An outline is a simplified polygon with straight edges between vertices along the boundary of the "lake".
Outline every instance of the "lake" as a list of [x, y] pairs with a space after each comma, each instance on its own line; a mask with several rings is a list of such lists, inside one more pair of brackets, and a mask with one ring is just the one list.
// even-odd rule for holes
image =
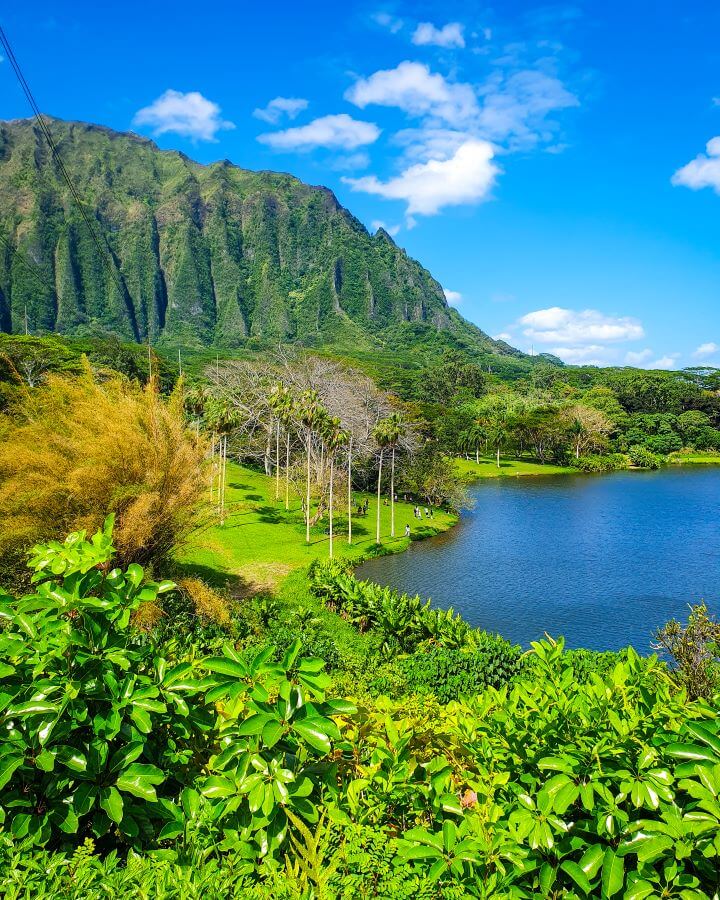
[[675, 468], [651, 472], [620, 472], [601, 476], [574, 475], [486, 479], [471, 486], [474, 508], [463, 514], [458, 527], [438, 537], [413, 544], [407, 552], [370, 560], [358, 568], [357, 576], [431, 599], [444, 608], [451, 606], [474, 625], [495, 632], [525, 646], [546, 632], [553, 636], [565, 635], [567, 646], [607, 650], [632, 645], [641, 653], [649, 652], [652, 631], [672, 617], [686, 619], [687, 604], [704, 599], [715, 613], [720, 589], [720, 468]]

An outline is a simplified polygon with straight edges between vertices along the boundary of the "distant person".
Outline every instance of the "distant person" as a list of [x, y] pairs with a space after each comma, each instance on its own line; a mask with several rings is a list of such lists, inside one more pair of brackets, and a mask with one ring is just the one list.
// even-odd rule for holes
[[411, 525], [407, 524], [405, 526], [405, 535], [406, 537], [410, 537], [411, 531], [410, 526]]
[[429, 518], [429, 511], [427, 507], [424, 508], [424, 513], [426, 518]]

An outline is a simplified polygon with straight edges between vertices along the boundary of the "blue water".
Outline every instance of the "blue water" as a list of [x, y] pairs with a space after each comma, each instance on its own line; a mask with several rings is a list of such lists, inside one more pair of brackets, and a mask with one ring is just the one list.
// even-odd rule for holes
[[565, 636], [567, 646], [606, 650], [632, 645], [642, 653], [649, 652], [653, 630], [672, 618], [685, 618], [688, 604], [704, 599], [717, 615], [720, 592], [720, 468], [679, 468], [650, 472], [625, 472], [599, 476], [548, 476], [485, 480], [473, 486], [474, 509], [464, 513], [457, 528], [434, 539], [414, 544], [406, 553], [374, 559], [359, 567], [358, 576], [430, 598], [444, 608], [451, 606], [471, 623], [525, 645], [546, 633]]

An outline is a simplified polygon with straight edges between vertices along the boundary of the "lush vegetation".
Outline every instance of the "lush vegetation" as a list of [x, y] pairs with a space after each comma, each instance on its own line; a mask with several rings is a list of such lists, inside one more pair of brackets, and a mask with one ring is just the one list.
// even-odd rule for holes
[[395, 378], [377, 354], [367, 360], [384, 387], [339, 359], [280, 351], [257, 359], [194, 359], [188, 384], [166, 359], [112, 340], [9, 337], [0, 342], [0, 747], [0, 894], [12, 898], [137, 896], [177, 898], [448, 898], [715, 897], [720, 891], [720, 727], [718, 720], [720, 626], [702, 604], [654, 636], [663, 658], [573, 650], [549, 639], [524, 650], [420, 599], [355, 579], [349, 565], [367, 555], [395, 551], [453, 524], [467, 477], [585, 471], [713, 459], [720, 404], [713, 372], [655, 373], [569, 369], [554, 363], [507, 358], [497, 372], [438, 345]]
[[[466, 897], [711, 896], [718, 891], [720, 738], [716, 708], [701, 700], [692, 703], [656, 659], [642, 660], [631, 651], [604, 673], [590, 672], [581, 683], [561, 643], [534, 644], [527, 671], [458, 702], [336, 698], [321, 659], [303, 657], [298, 641], [279, 659], [270, 648], [258, 652], [231, 641], [180, 648], [146, 612], [174, 593], [171, 582], [146, 582], [141, 567], [112, 568], [111, 522], [89, 542], [82, 533], [33, 550], [34, 589], [20, 598], [3, 597], [0, 678], [1, 880], [4, 896], [104, 897], [108, 889], [158, 896], [340, 897], [377, 896]], [[343, 574], [325, 566], [315, 584], [343, 584]], [[427, 609], [421, 606], [414, 619], [426, 623]]]

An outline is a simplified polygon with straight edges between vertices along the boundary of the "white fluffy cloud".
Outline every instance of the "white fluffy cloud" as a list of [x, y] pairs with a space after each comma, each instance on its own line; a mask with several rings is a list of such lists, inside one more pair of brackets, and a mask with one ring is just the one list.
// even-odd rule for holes
[[137, 111], [132, 123], [139, 126], [150, 126], [154, 135], [160, 135], [170, 132], [176, 133], [194, 140], [215, 141], [217, 131], [235, 128], [234, 124], [221, 118], [221, 108], [198, 92], [183, 93], [175, 90], [169, 89], [149, 105]]
[[462, 294], [459, 292], [446, 289], [443, 288], [445, 297], [449, 305], [455, 306], [459, 305], [462, 301]]
[[278, 132], [263, 134], [258, 137], [259, 141], [275, 149], [305, 151], [320, 147], [330, 149], [353, 150], [361, 146], [372, 144], [377, 140], [381, 132], [374, 123], [357, 120], [346, 114], [337, 114], [318, 118], [306, 125], [286, 129]]
[[411, 41], [417, 45], [432, 45], [447, 48], [465, 48], [464, 27], [460, 22], [451, 22], [439, 28], [428, 22], [423, 22], [418, 24]]
[[393, 34], [395, 34], [403, 28], [404, 23], [402, 19], [394, 16], [384, 11], [379, 11], [381, 12], [374, 13], [372, 17], [375, 22], [382, 27], [388, 29]]
[[477, 126], [482, 134], [490, 140], [504, 141], [510, 139], [528, 146], [551, 139], [556, 127], [547, 120], [550, 113], [579, 105], [579, 101], [562, 83], [557, 77], [536, 69], [524, 69], [508, 74], [499, 70], [479, 89], [482, 103]]
[[469, 84], [450, 82], [438, 73], [432, 73], [427, 65], [405, 60], [393, 69], [379, 70], [368, 77], [357, 80], [345, 93], [345, 98], [362, 109], [372, 104], [398, 108], [409, 114], [417, 116], [428, 116], [452, 124], [465, 123], [479, 112], [475, 93]]
[[493, 336], [494, 340], [509, 342], [513, 339], [512, 335], [508, 332], [501, 332]]
[[296, 118], [298, 114], [306, 109], [309, 105], [309, 100], [302, 98], [275, 97], [263, 108], [254, 109], [253, 116], [271, 124], [276, 124], [285, 116], [292, 120]]
[[676, 368], [677, 361], [681, 355], [677, 353], [672, 354], [668, 354], [660, 357], [647, 365], [647, 368], [652, 369], [657, 369], [668, 370]]
[[714, 342], [707, 342], [700, 345], [693, 353], [693, 357], [700, 359], [714, 355], [720, 351], [720, 345]]
[[638, 351], [628, 351], [625, 356], [624, 360], [627, 365], [634, 366], [640, 366], [649, 360], [653, 355], [653, 351], [648, 348]]
[[552, 307], [529, 313], [520, 318], [519, 323], [525, 336], [534, 342], [551, 344], [556, 343], [585, 346], [594, 342], [610, 343], [640, 339], [645, 335], [641, 322], [631, 317], [622, 317], [608, 316], [596, 310], [591, 309], [579, 311], [558, 307]]
[[381, 182], [376, 176], [368, 176], [356, 179], [348, 178], [342, 179], [355, 190], [377, 195], [389, 199], [398, 199], [406, 201], [408, 214], [432, 215], [447, 206], [479, 202], [487, 197], [500, 170], [493, 161], [494, 149], [488, 142], [471, 139], [460, 146], [452, 157], [446, 160], [432, 160], [410, 166], [397, 176]]
[[672, 184], [676, 186], [684, 186], [695, 190], [710, 187], [720, 194], [720, 136], [711, 139], [706, 145], [706, 154], [701, 154], [674, 173], [671, 180]]
[[601, 344], [588, 344], [590, 345], [575, 347], [554, 347], [550, 349], [550, 352], [564, 361], [571, 364], [584, 365], [592, 365], [599, 366], [606, 365], [614, 359], [615, 354], [613, 350]]

